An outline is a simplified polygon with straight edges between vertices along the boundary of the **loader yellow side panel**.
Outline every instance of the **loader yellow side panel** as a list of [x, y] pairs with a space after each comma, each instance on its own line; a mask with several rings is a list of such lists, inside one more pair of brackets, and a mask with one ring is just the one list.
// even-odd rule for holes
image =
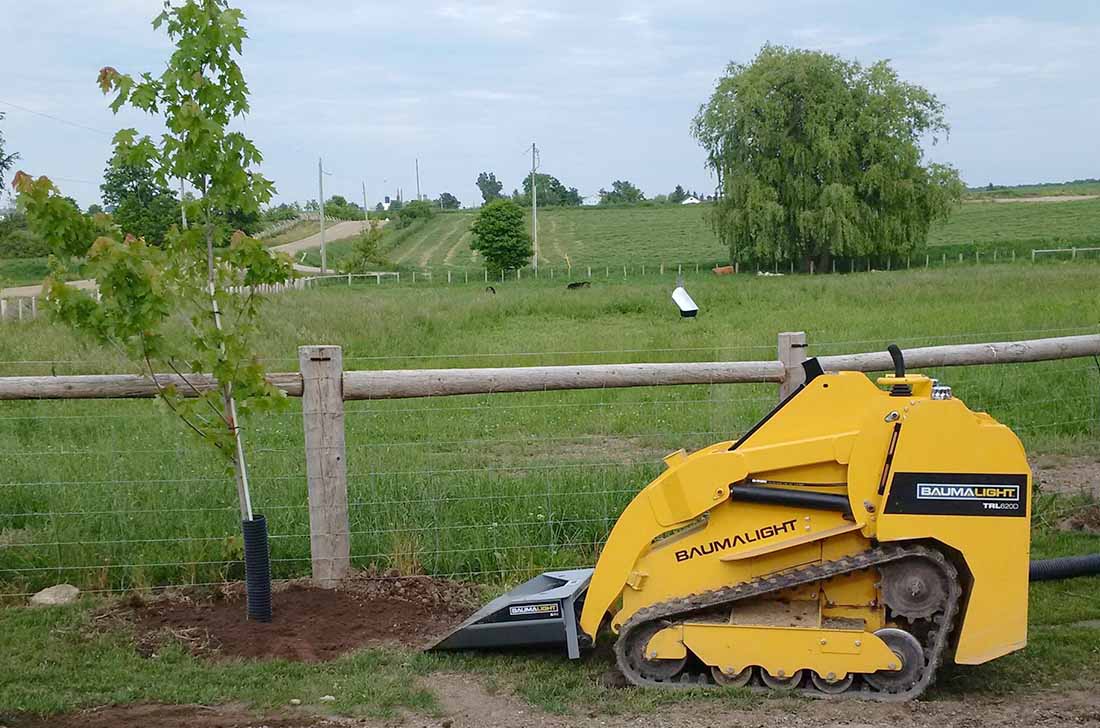
[[[943, 401], [917, 400], [905, 415], [883, 509], [877, 523], [877, 535], [881, 542], [931, 538], [958, 551], [973, 579], [959, 632], [955, 661], [961, 664], [980, 664], [1026, 646], [1029, 573], [1031, 476], [1023, 447], [1011, 430], [984, 414], [971, 412], [958, 400]], [[983, 474], [984, 492], [975, 493], [950, 487], [945, 478], [934, 476], [945, 473]]]
[[[633, 592], [641, 591], [643, 584], [652, 585], [639, 606], [664, 598], [687, 594], [735, 582], [740, 574], [738, 567], [716, 563], [707, 567], [713, 571], [710, 587], [696, 581], [696, 570], [680, 570], [674, 579], [663, 573], [669, 562], [675, 563], [673, 551], [665, 541], [653, 543], [664, 534], [689, 527], [697, 517], [712, 510], [711, 519], [729, 513], [730, 529], [743, 525], [746, 533], [755, 534], [760, 529], [782, 529], [774, 535], [776, 542], [808, 533], [822, 532], [840, 525], [837, 514], [813, 514], [811, 523], [785, 524], [788, 509], [727, 503], [729, 485], [743, 480], [751, 473], [777, 479], [814, 475], [824, 483], [841, 480], [867, 404], [881, 393], [863, 374], [847, 372], [820, 376], [753, 432], [750, 443], [733, 450], [727, 441], [687, 455], [677, 451], [665, 459], [669, 468], [639, 493], [620, 516], [606, 542], [596, 566], [579, 623], [582, 631], [592, 637], [612, 604], [622, 595], [624, 604], [630, 604]], [[820, 559], [820, 545], [806, 544], [755, 563], [745, 578], [757, 577], [762, 569], [781, 570]], [[663, 565], [660, 579], [652, 578], [642, 563], [646, 554], [659, 554]], [[628, 611], [617, 613], [613, 628], [630, 616]]]

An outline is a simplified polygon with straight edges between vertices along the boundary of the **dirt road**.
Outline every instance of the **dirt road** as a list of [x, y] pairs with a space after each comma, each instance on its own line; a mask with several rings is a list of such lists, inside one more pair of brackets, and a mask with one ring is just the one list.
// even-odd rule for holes
[[[0, 298], [27, 298], [40, 296], [42, 291], [42, 283], [30, 285], [0, 289]], [[92, 280], [78, 280], [69, 282], [69, 284], [75, 287], [88, 290], [94, 290], [96, 283]]]
[[[366, 228], [366, 221], [343, 221], [326, 228], [325, 238], [327, 243], [357, 235]], [[320, 233], [288, 243], [269, 248], [274, 251], [284, 252], [293, 256], [298, 253], [321, 247]]]
[[[343, 221], [326, 228], [326, 243], [344, 239], [359, 234], [366, 226], [366, 221]], [[277, 246], [273, 246], [270, 250], [287, 253], [293, 257], [298, 253], [320, 247], [320, 232], [296, 241]], [[30, 285], [0, 289], [0, 298], [26, 298], [39, 296], [41, 292], [41, 284]], [[76, 287], [91, 290], [95, 288], [95, 282], [91, 280], [70, 281], [70, 284]], [[295, 265], [296, 269], [302, 272], [320, 272], [319, 268]]]

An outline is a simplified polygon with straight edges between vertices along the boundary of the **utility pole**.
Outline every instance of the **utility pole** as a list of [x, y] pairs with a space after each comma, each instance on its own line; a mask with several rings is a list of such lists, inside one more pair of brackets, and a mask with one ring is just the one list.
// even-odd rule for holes
[[421, 200], [421, 194], [419, 172], [419, 167], [418, 158], [416, 158], [415, 161], [416, 178], [417, 200]]
[[365, 181], [362, 181], [363, 211], [364, 209], [364, 220], [369, 229], [369, 217], [367, 205], [367, 201], [365, 185]]
[[537, 148], [534, 141], [531, 146], [532, 159], [531, 176], [532, 212], [532, 233], [534, 257], [533, 262], [533, 269], [536, 275], [538, 270], [538, 234], [537, 211], [537, 188], [536, 184]]
[[327, 273], [327, 265], [325, 237], [324, 195], [323, 188], [323, 160], [319, 156], [318, 167], [319, 195], [320, 244], [321, 262], [321, 274]]

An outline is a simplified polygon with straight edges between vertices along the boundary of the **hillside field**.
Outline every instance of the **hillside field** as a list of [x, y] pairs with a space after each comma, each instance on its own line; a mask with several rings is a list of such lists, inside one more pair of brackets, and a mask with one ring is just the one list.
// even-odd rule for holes
[[1008, 186], [1001, 186], [969, 188], [966, 192], [966, 199], [1009, 199], [1025, 197], [1040, 197], [1073, 195], [1077, 196], [1086, 195], [1100, 195], [1100, 180], [1094, 179], [1089, 179], [1058, 183], [1045, 183]]
[[[667, 206], [604, 208], [554, 208], [539, 211], [539, 265], [576, 269], [633, 266], [711, 265], [728, 260], [728, 254], [719, 243], [705, 218], [711, 205]], [[1006, 257], [1014, 250], [1020, 258], [1028, 257], [1032, 248], [1100, 246], [1100, 199], [1049, 203], [968, 203], [960, 206], [946, 223], [935, 225], [930, 235], [931, 256], [940, 251], [952, 258], [961, 253], [972, 258], [975, 246], [985, 254], [997, 250]], [[482, 269], [477, 256], [469, 249], [470, 235], [468, 228], [476, 213], [465, 211], [439, 214], [397, 245], [388, 253], [388, 263], [404, 269]], [[329, 249], [334, 262], [351, 251], [350, 240]]]

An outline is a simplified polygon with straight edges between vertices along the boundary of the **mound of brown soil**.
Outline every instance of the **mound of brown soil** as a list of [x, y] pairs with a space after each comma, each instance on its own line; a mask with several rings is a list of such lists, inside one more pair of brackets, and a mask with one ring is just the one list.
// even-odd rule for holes
[[379, 577], [359, 577], [333, 590], [320, 589], [307, 583], [293, 582], [278, 590], [273, 597], [274, 620], [268, 624], [246, 620], [246, 602], [240, 587], [204, 597], [175, 595], [149, 602], [131, 602], [129, 618], [136, 627], [139, 650], [152, 654], [170, 637], [187, 644], [193, 653], [221, 658], [280, 659], [305, 662], [324, 662], [361, 647], [396, 645], [422, 649], [458, 624], [477, 607], [477, 587], [428, 577], [391, 578]]
[[1098, 535], [1100, 535], [1100, 504], [1094, 504], [1080, 509], [1069, 516], [1063, 521], [1062, 526], [1065, 530], [1078, 531]]

